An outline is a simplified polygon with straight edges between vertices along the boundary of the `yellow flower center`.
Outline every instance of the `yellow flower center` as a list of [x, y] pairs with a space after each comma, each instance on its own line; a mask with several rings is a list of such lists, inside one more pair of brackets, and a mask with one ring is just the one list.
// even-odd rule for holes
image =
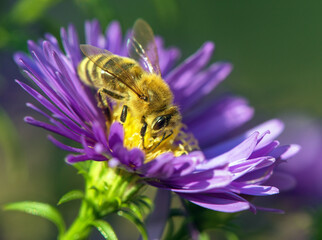
[[[140, 134], [142, 126], [141, 119], [134, 118], [128, 110], [125, 123], [123, 124], [124, 132], [124, 146], [129, 149], [134, 148], [140, 148], [145, 154], [145, 162], [148, 162], [154, 159], [161, 154], [168, 152], [171, 152], [177, 157], [199, 149], [198, 142], [191, 133], [187, 133], [183, 130], [186, 128], [184, 124], [180, 123], [176, 128], [172, 129], [173, 133], [167, 138], [163, 140], [163, 135], [153, 138], [150, 133], [150, 126], [148, 126], [144, 139]], [[119, 121], [121, 112], [122, 106], [115, 106], [113, 110], [113, 121]]]

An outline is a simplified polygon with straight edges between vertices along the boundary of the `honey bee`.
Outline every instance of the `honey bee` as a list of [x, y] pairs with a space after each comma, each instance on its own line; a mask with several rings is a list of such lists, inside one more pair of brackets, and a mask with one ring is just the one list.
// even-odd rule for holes
[[[106, 97], [111, 100], [116, 104], [122, 104], [119, 120], [122, 123], [126, 123], [128, 111], [138, 124], [141, 124], [139, 133], [142, 139], [142, 143], [143, 149], [149, 152], [154, 150], [165, 140], [171, 136], [175, 136], [179, 130], [181, 121], [181, 116], [178, 107], [173, 104], [173, 95], [168, 85], [161, 77], [157, 50], [152, 29], [144, 20], [139, 19], [134, 23], [132, 35], [128, 40], [127, 45], [130, 58], [118, 56], [106, 50], [89, 45], [80, 45], [80, 48], [86, 57], [81, 62], [78, 67], [78, 74], [80, 78], [85, 84], [93, 87], [97, 90], [97, 94], [101, 100], [101, 107], [108, 109], [109, 107]], [[154, 140], [152, 144], [145, 144], [145, 135], [147, 135]]]

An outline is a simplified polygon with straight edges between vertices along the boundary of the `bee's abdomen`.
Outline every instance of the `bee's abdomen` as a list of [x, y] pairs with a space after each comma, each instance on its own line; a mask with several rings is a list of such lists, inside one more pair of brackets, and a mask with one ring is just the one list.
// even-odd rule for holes
[[133, 59], [119, 57], [115, 55], [108, 57], [102, 55], [98, 55], [91, 59], [84, 58], [78, 67], [78, 73], [81, 79], [85, 84], [94, 86], [99, 87], [109, 85], [114, 85], [114, 88], [117, 88], [116, 83], [117, 82], [122, 85], [120, 79], [125, 80], [131, 75], [130, 77], [134, 77], [134, 79], [138, 79], [142, 72], [141, 68]]
[[99, 55], [97, 59], [95, 57], [96, 64], [90, 59], [86, 57], [87, 58], [84, 58], [78, 66], [78, 74], [81, 80], [86, 84], [90, 86], [100, 87], [101, 84], [102, 86], [101, 75], [101, 69], [96, 65], [99, 63], [101, 63], [107, 58]]

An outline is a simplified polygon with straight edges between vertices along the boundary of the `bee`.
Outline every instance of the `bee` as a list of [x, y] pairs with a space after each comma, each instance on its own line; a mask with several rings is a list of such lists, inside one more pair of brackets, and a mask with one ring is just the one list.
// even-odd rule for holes
[[[126, 123], [128, 111], [138, 124], [141, 124], [139, 133], [142, 139], [142, 143], [143, 149], [149, 152], [154, 150], [163, 142], [171, 136], [175, 136], [178, 132], [180, 127], [181, 117], [178, 107], [173, 104], [173, 95], [167, 83], [162, 79], [160, 71], [157, 49], [152, 28], [143, 20], [138, 18], [133, 27], [132, 36], [128, 39], [127, 46], [130, 58], [118, 56], [106, 50], [89, 45], [80, 45], [80, 48], [86, 57], [81, 62], [78, 67], [78, 74], [80, 78], [86, 85], [94, 87], [97, 91], [97, 95], [100, 96], [101, 102], [100, 106], [108, 110], [109, 106], [107, 99], [111, 100], [116, 104], [121, 104], [119, 122]], [[153, 139], [151, 144], [145, 144], [145, 138], [146, 135]]]

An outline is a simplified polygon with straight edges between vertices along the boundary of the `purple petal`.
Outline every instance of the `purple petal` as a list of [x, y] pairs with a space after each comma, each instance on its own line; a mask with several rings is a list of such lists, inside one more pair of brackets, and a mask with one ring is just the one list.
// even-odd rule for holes
[[106, 30], [106, 49], [115, 54], [116, 54], [120, 55], [121, 51], [122, 41], [122, 34], [120, 24], [116, 21], [114, 21], [110, 23]]
[[115, 122], [111, 125], [110, 130], [110, 131], [108, 139], [110, 148], [112, 149], [114, 148], [116, 144], [121, 144], [123, 145], [124, 134], [124, 130], [122, 125], [118, 122]]
[[195, 194], [188, 194], [180, 193], [179, 195], [195, 204], [212, 210], [224, 212], [236, 212], [245, 210], [250, 208], [251, 206], [249, 202], [235, 194], [230, 193], [226, 192], [228, 193], [217, 193], [199, 194], [201, 193]]
[[231, 182], [232, 178], [232, 174], [228, 171], [224, 170], [209, 170], [211, 171], [206, 171], [188, 175], [184, 177], [177, 179], [171, 180], [171, 184], [175, 186], [177, 187], [175, 188], [170, 189], [175, 192], [182, 193], [193, 193], [204, 192], [214, 188], [218, 188], [227, 186]]
[[262, 156], [269, 155], [269, 153], [273, 151], [278, 145], [279, 147], [279, 141], [274, 141], [261, 148], [257, 149], [251, 154], [250, 158], [256, 158]]
[[66, 52], [67, 56], [71, 61], [73, 65], [74, 68], [77, 69], [77, 67], [82, 58], [81, 52], [79, 46], [80, 45], [79, 42], [78, 36], [75, 28], [73, 25], [69, 25], [68, 29], [68, 33], [64, 28], [61, 28], [61, 35], [62, 43]]
[[229, 97], [225, 97], [217, 102], [209, 108], [205, 108], [205, 110], [198, 114], [194, 114], [194, 118], [185, 123], [188, 125], [189, 131], [191, 131], [198, 140], [200, 146], [206, 146], [222, 138], [228, 134], [233, 130], [240, 126], [251, 119], [254, 113], [254, 109], [248, 106], [247, 102], [244, 98]]
[[77, 142], [79, 142], [79, 136], [76, 134], [70, 131], [66, 128], [65, 127], [65, 131], [62, 129], [56, 127], [56, 126], [36, 120], [33, 118], [29, 116], [28, 116], [24, 118], [24, 121], [32, 125], [43, 128], [47, 130], [68, 138], [69, 138]]
[[193, 79], [190, 84], [185, 87], [187, 88], [182, 89], [178, 92], [174, 92], [176, 97], [175, 101], [181, 108], [183, 112], [184, 112], [191, 107], [196, 103], [203, 97], [208, 94], [221, 82], [229, 75], [232, 69], [232, 65], [228, 63], [215, 63], [209, 67], [206, 71], [200, 73], [193, 77]]
[[156, 37], [155, 40], [157, 47], [159, 58], [159, 64], [161, 72], [163, 77], [166, 78], [167, 74], [169, 71], [174, 65], [180, 56], [180, 50], [174, 47], [171, 47], [167, 49], [165, 49], [163, 43], [163, 39], [160, 37]]
[[133, 169], [137, 169], [136, 168], [141, 166], [143, 164], [144, 160], [144, 154], [141, 150], [137, 148], [134, 148], [129, 151], [130, 160], [129, 158], [129, 164]]
[[65, 160], [68, 164], [73, 164], [79, 162], [90, 160], [102, 161], [106, 161], [107, 159], [102, 156], [97, 155], [97, 156], [80, 155], [71, 155], [71, 154], [67, 156]]
[[[252, 159], [244, 160], [238, 162], [233, 165], [229, 166], [229, 170], [234, 174], [233, 180], [245, 181], [245, 179], [241, 180], [241, 177], [248, 174], [251, 176], [255, 177], [257, 175], [253, 173], [259, 170], [266, 169], [268, 168], [266, 167], [272, 166], [273, 163], [275, 163], [275, 159], [271, 157], [267, 156], [263, 157], [261, 157], [256, 159]], [[253, 184], [256, 181], [252, 178]], [[256, 183], [259, 181], [258, 179]], [[250, 182], [250, 180], [247, 181]]]
[[51, 34], [50, 33], [46, 33], [45, 35], [45, 39], [51, 43], [51, 44], [55, 46], [55, 48], [59, 48], [59, 44], [56, 38], [57, 37], [55, 37]]
[[[169, 216], [169, 211], [171, 203], [171, 192], [167, 190], [159, 189], [158, 190], [154, 200], [154, 206], [156, 206], [154, 210], [147, 218], [145, 222], [146, 222], [146, 227], [148, 235], [148, 239], [161, 239], [167, 220]], [[141, 236], [140, 239], [142, 239]]]
[[245, 184], [258, 184], [256, 185], [262, 184], [265, 182], [272, 176], [275, 165], [276, 164], [272, 164], [270, 165], [269, 158], [268, 161], [267, 161], [263, 163], [269, 166], [265, 167], [261, 167], [260, 165], [255, 166], [254, 170], [240, 175], [235, 181], [238, 182]]
[[284, 214], [285, 212], [283, 210], [270, 208], [256, 206], [256, 210], [264, 211], [268, 212], [272, 212], [280, 214]]
[[[208, 162], [200, 164], [197, 169], [199, 169], [199, 170], [212, 168], [215, 166], [221, 165], [225, 164], [229, 162], [233, 162], [237, 160], [243, 159], [247, 159], [256, 147], [259, 134], [260, 133], [256, 132], [249, 137], [241, 143], [229, 151], [221, 155], [208, 160]], [[212, 156], [216, 155], [217, 151], [216, 147], [205, 150], [205, 152], [204, 152], [206, 156]]]
[[260, 143], [256, 146], [255, 150], [259, 149], [265, 146], [274, 140], [274, 138], [280, 134], [283, 129], [284, 125], [283, 124], [280, 120], [274, 119], [269, 121], [268, 121], [261, 124], [236, 137], [233, 138], [225, 141], [222, 141], [214, 146], [214, 147], [207, 149], [204, 150], [206, 156], [209, 157], [212, 155], [207, 155], [207, 151], [208, 152], [214, 155], [218, 155], [228, 151], [236, 146], [253, 134], [255, 130], [256, 131], [260, 133], [260, 135], [265, 135], [263, 139], [261, 139]]
[[147, 177], [152, 178], [156, 178], [158, 177], [167, 179], [169, 177], [173, 174], [174, 170], [174, 166], [170, 163], [173, 162], [175, 158], [172, 153], [164, 153], [160, 155], [155, 159], [151, 161], [146, 164], [142, 165], [140, 169], [139, 170], [141, 173]]
[[285, 160], [292, 157], [293, 156], [299, 152], [301, 148], [299, 145], [294, 144], [292, 145], [287, 145], [276, 148], [270, 153], [270, 155], [276, 158], [280, 158], [281, 160]]
[[49, 134], [48, 138], [53, 144], [62, 149], [66, 151], [80, 153], [84, 153], [84, 149], [83, 149], [72, 147], [62, 143], [50, 135]]
[[263, 133], [268, 130], [269, 130], [270, 134], [267, 134], [261, 141], [256, 148], [257, 149], [258, 149], [268, 144], [273, 141], [276, 137], [280, 135], [284, 128], [284, 126], [283, 122], [277, 119], [274, 119], [267, 121], [262, 124], [251, 129], [247, 131], [245, 135], [247, 136], [251, 134], [255, 131], [257, 131], [261, 133]]
[[275, 171], [273, 175], [266, 183], [267, 184], [274, 186], [276, 186], [282, 192], [291, 190], [295, 188], [297, 184], [295, 177], [288, 173], [286, 173], [279, 171]]
[[255, 196], [263, 196], [277, 194], [279, 193], [279, 189], [275, 187], [269, 186], [252, 185], [252, 184], [245, 185], [238, 183], [232, 183], [230, 186], [230, 190], [234, 192], [239, 194], [243, 194]]
[[172, 90], [175, 91], [179, 90], [186, 86], [190, 84], [191, 83], [186, 80], [190, 78], [194, 75], [194, 74], [201, 70], [208, 62], [213, 52], [214, 48], [214, 44], [210, 42], [207, 42], [193, 55], [187, 59], [178, 67], [168, 74], [165, 80], [168, 82]]
[[101, 48], [104, 48], [105, 46], [105, 39], [103, 35], [102, 34], [101, 28], [99, 22], [96, 20], [92, 20], [94, 21], [87, 21], [85, 24], [85, 33], [86, 43], [93, 46]]

